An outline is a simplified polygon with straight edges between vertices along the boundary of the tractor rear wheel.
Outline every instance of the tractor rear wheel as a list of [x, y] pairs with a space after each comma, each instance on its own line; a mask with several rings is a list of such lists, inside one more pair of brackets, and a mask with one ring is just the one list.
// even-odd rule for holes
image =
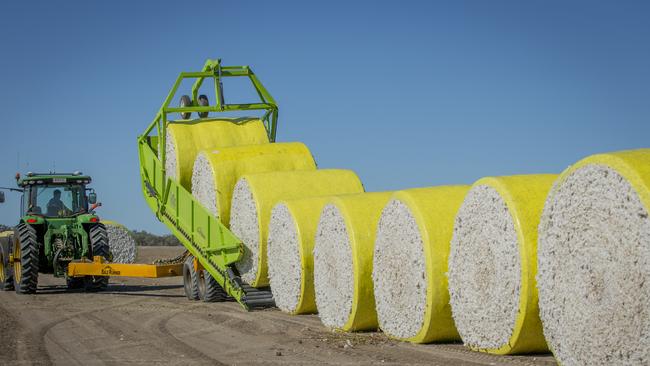
[[223, 302], [228, 300], [228, 295], [218, 282], [214, 278], [207, 270], [203, 269], [200, 273], [199, 278], [199, 295], [202, 301], [207, 302]]
[[190, 254], [186, 259], [183, 266], [183, 281], [184, 289], [186, 296], [189, 300], [199, 300], [199, 288], [198, 275], [195, 269], [194, 264], [194, 257]]
[[34, 228], [25, 224], [19, 224], [16, 229], [18, 237], [18, 241], [14, 243], [14, 285], [16, 293], [25, 294], [32, 294], [36, 292], [38, 280], [39, 262], [39, 244], [37, 240], [37, 234]]
[[[94, 256], [100, 256], [107, 260], [110, 260], [110, 253], [108, 240], [108, 236], [104, 224], [96, 224], [90, 228], [89, 233], [91, 252], [90, 259], [92, 260]], [[84, 282], [85, 290], [93, 292], [104, 290], [108, 287], [109, 277], [105, 276], [84, 276]]]

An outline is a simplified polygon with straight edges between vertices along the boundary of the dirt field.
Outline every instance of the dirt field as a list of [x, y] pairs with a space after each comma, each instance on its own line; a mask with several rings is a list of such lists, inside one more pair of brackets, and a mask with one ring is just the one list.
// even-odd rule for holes
[[[380, 333], [349, 335], [330, 332], [322, 326], [317, 316], [289, 316], [277, 310], [246, 312], [236, 303], [212, 303], [190, 302], [184, 298], [181, 278], [150, 280], [113, 278], [108, 291], [100, 293], [67, 292], [63, 280], [44, 275], [39, 278], [39, 293], [35, 295], [17, 295], [13, 292], [0, 292], [0, 365], [138, 365], [142, 364], [181, 365], [319, 364], [454, 365], [556, 365], [551, 355], [501, 357], [467, 351], [461, 344], [429, 345], [413, 345], [390, 340]], [[170, 257], [182, 252], [179, 248], [145, 247], [140, 249], [139, 262], [146, 262], [159, 257]]]

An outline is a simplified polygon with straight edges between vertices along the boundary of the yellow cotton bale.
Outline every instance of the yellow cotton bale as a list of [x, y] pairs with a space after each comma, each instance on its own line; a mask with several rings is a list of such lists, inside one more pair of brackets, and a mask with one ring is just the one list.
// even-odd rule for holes
[[239, 118], [235, 119], [221, 119], [181, 122], [172, 122], [167, 126], [165, 147], [166, 155], [165, 167], [167, 176], [178, 181], [181, 186], [190, 189], [193, 166], [198, 152], [202, 150], [211, 150], [222, 147], [261, 144], [269, 143], [267, 132], [263, 123], [260, 119]]
[[378, 324], [373, 291], [372, 271], [373, 253], [377, 225], [382, 210], [392, 195], [389, 191], [332, 197], [321, 213], [315, 239], [314, 256], [314, 282], [318, 312], [322, 322], [329, 328], [346, 331], [355, 331], [376, 329]]
[[650, 363], [650, 149], [642, 149], [599, 154], [585, 158], [563, 172], [548, 196], [539, 227], [538, 271], [537, 284], [539, 291], [540, 314], [546, 338], [555, 357], [561, 365], [613, 365], [617, 364], [646, 365]]
[[546, 352], [548, 349], [542, 333], [535, 279], [537, 264], [537, 230], [545, 198], [557, 175], [523, 175], [510, 177], [484, 178], [476, 182], [468, 193], [456, 217], [449, 259], [448, 283], [453, 317], [458, 331], [464, 343], [474, 350], [498, 354]]
[[272, 209], [278, 201], [328, 195], [345, 194], [363, 192], [363, 187], [360, 180], [353, 171], [347, 170], [330, 169], [324, 170], [294, 171], [247, 174], [241, 177], [234, 188], [230, 214], [230, 229], [243, 243], [245, 249], [243, 258], [235, 264], [241, 276], [244, 281], [255, 287], [263, 287], [269, 284], [267, 269], [267, 251], [268, 227]]
[[329, 201], [329, 197], [314, 197], [305, 199], [282, 201], [278, 202], [272, 210], [269, 226], [268, 242], [267, 246], [269, 279], [271, 287], [277, 307], [283, 311], [292, 314], [307, 314], [316, 312], [313, 272], [313, 251], [315, 234], [321, 212], [325, 204]]
[[245, 174], [249, 174], [279, 171], [308, 170], [316, 170], [316, 165], [307, 145], [297, 142], [281, 143], [239, 146], [215, 149], [199, 153], [194, 164], [192, 179], [192, 194], [199, 202], [222, 221], [226, 226], [230, 223], [230, 206], [234, 187], [238, 179]]
[[390, 337], [416, 343], [423, 343], [460, 340], [452, 318], [446, 273], [455, 217], [470, 186], [442, 186], [437, 187], [412, 189], [396, 192], [383, 210], [378, 226], [374, 250], [373, 273], [373, 282], [379, 326]]

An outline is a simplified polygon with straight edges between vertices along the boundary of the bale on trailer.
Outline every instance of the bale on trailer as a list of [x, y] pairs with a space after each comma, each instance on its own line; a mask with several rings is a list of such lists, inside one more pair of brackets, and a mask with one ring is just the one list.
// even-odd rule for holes
[[316, 312], [313, 271], [314, 263], [313, 256], [314, 240], [321, 211], [330, 198], [327, 197], [314, 197], [305, 199], [281, 201], [276, 204], [271, 213], [267, 246], [269, 279], [273, 295], [278, 308], [290, 314], [307, 314]]
[[268, 226], [273, 206], [280, 200], [296, 199], [317, 196], [354, 193], [363, 192], [363, 186], [354, 171], [331, 169], [327, 170], [295, 171], [248, 174], [241, 177], [235, 187], [232, 198], [231, 211], [230, 229], [242, 242], [245, 248], [244, 257], [235, 264], [243, 280], [254, 287], [263, 287], [269, 285], [267, 269], [267, 254], [266, 247], [268, 235]]
[[538, 311], [537, 291], [535, 285], [536, 266], [537, 230], [544, 201], [557, 175], [522, 175], [518, 176], [479, 179], [471, 188], [457, 214], [449, 259], [449, 288], [452, 313], [458, 332], [466, 345], [475, 350], [498, 354], [544, 352], [548, 350], [542, 332]]
[[116, 222], [108, 220], [102, 220], [107, 232], [109, 249], [112, 257], [111, 262], [118, 263], [134, 263], [137, 255], [137, 245], [129, 230], [122, 225]]
[[565, 365], [649, 364], [650, 358], [650, 148], [594, 155], [580, 161], [563, 172], [547, 199], [539, 227], [538, 272], [537, 280], [541, 317], [546, 338], [558, 362]]
[[307, 146], [298, 142], [290, 143], [278, 143], [229, 147], [203, 151], [199, 152], [194, 164], [192, 178], [192, 195], [206, 208], [228, 226], [230, 219], [230, 208], [232, 195], [235, 184], [242, 175], [277, 171], [316, 170], [316, 164]]
[[261, 120], [252, 118], [244, 118], [230, 119], [222, 118], [222, 119], [190, 121], [169, 122], [166, 132], [165, 147], [166, 159], [165, 164], [166, 176], [175, 180], [186, 189], [190, 189], [193, 165], [200, 150], [212, 150], [222, 147], [262, 144], [270, 143], [266, 128]]
[[447, 263], [453, 231], [455, 216], [470, 186], [442, 186], [438, 187], [412, 189], [396, 192], [383, 210], [379, 221], [374, 249], [373, 272], [373, 283], [379, 326], [389, 337], [416, 343], [427, 343], [437, 341], [451, 341], [460, 340], [452, 318], [446, 274], [447, 270]]
[[376, 230], [381, 212], [393, 193], [381, 192], [332, 197], [321, 213], [315, 239], [314, 258], [314, 282], [318, 312], [322, 322], [330, 328], [346, 331], [355, 331], [376, 329], [378, 324], [373, 292], [372, 273], [372, 264]]

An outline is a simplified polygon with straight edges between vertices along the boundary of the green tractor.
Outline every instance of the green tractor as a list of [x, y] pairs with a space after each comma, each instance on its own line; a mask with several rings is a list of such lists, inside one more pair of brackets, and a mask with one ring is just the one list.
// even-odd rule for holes
[[[22, 193], [21, 202], [21, 218], [14, 230], [13, 239], [0, 241], [0, 288], [7, 290], [15, 289], [16, 293], [27, 294], [36, 293], [39, 273], [50, 273], [57, 277], [64, 277], [69, 289], [84, 289], [88, 291], [97, 291], [105, 289], [108, 284], [108, 277], [101, 276], [67, 277], [67, 266], [71, 261], [88, 260], [92, 261], [94, 256], [100, 256], [110, 261], [109, 243], [106, 230], [93, 210], [101, 206], [93, 189], [87, 187], [92, 178], [77, 172], [70, 174], [47, 174], [29, 173], [24, 177], [16, 174], [16, 181], [19, 188], [4, 188]], [[4, 202], [4, 192], [0, 192], [0, 202]]]

